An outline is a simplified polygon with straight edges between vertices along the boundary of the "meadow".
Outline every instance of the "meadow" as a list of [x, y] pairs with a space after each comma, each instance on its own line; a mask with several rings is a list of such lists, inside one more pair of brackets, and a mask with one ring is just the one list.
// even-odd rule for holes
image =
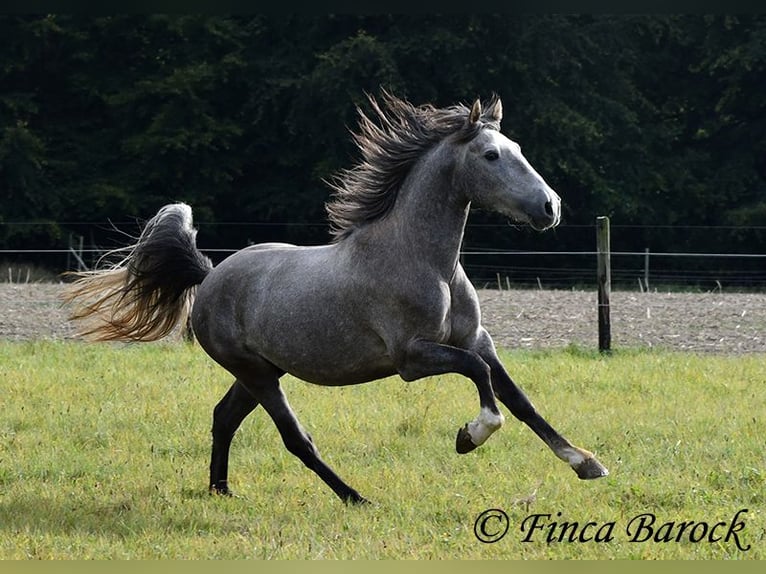
[[[721, 355], [621, 349], [607, 357], [575, 347], [560, 350], [503, 352], [508, 370], [548, 420], [576, 444], [594, 451], [611, 472], [605, 479], [583, 482], [528, 429], [508, 414], [505, 426], [474, 452], [462, 456], [454, 452], [455, 431], [478, 412], [476, 392], [470, 381], [451, 375], [407, 383], [396, 378], [351, 388], [319, 388], [285, 376], [283, 385], [293, 407], [329, 465], [374, 504], [362, 507], [347, 506], [285, 449], [271, 421], [260, 408], [245, 421], [232, 445], [230, 477], [236, 498], [209, 496], [207, 486], [212, 410], [232, 380], [196, 346], [180, 343], [128, 345], [50, 341], [0, 342], [0, 559], [302, 558], [493, 559], [766, 559], [766, 450], [764, 446], [766, 407], [766, 358], [763, 354]], [[482, 514], [492, 509], [506, 513], [508, 531], [491, 544], [476, 537], [502, 533], [502, 514]]]

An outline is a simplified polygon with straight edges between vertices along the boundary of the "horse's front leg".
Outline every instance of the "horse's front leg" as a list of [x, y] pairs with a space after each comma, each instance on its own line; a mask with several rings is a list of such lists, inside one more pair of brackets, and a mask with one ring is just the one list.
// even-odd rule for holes
[[412, 381], [425, 377], [454, 372], [465, 376], [473, 381], [478, 390], [480, 405], [480, 412], [478, 416], [459, 430], [456, 439], [456, 449], [458, 453], [467, 453], [484, 443], [504, 422], [504, 418], [496, 403], [490, 379], [490, 366], [475, 352], [427, 341], [418, 340], [410, 342], [402, 352], [395, 354], [398, 373], [406, 381]]
[[548, 445], [558, 458], [568, 463], [581, 479], [591, 479], [608, 476], [608, 469], [602, 465], [591, 452], [572, 444], [552, 427], [537, 411], [526, 395], [513, 381], [500, 361], [495, 350], [494, 345], [488, 333], [482, 329], [478, 347], [478, 353], [489, 366], [491, 373], [491, 380], [495, 395], [510, 410], [513, 415], [528, 426]]

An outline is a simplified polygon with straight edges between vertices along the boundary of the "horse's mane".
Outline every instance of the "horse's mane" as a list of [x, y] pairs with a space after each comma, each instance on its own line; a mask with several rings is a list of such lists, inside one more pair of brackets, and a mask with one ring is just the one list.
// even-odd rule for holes
[[[359, 131], [351, 134], [361, 154], [361, 161], [350, 169], [342, 170], [326, 182], [333, 189], [333, 198], [325, 205], [335, 242], [349, 236], [357, 227], [386, 216], [394, 206], [399, 189], [414, 163], [436, 144], [447, 137], [453, 137], [460, 141], [470, 141], [485, 127], [500, 129], [496, 121], [483, 116], [476, 122], [469, 121], [470, 108], [462, 104], [440, 109], [428, 104], [417, 107], [388, 93], [382, 91], [382, 107], [371, 94], [367, 96], [376, 118], [377, 124], [357, 106], [359, 118]], [[482, 110], [489, 110], [497, 99], [494, 94], [488, 103], [482, 106]]]

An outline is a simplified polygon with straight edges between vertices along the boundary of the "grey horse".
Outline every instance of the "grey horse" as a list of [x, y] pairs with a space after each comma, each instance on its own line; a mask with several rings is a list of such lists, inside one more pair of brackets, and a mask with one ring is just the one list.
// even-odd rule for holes
[[538, 412], [502, 366], [490, 335], [482, 326], [478, 297], [458, 259], [470, 205], [488, 208], [541, 231], [556, 226], [560, 219], [560, 199], [522, 155], [519, 145], [500, 133], [502, 106], [499, 98], [442, 108], [429, 105], [415, 106], [384, 91], [379, 100], [369, 95], [372, 114], [367, 115], [358, 107], [359, 125], [353, 136], [362, 157], [357, 164], [328, 181], [334, 196], [326, 205], [334, 241], [316, 247], [267, 242], [242, 249], [215, 266], [198, 250], [190, 206], [180, 203], [166, 205], [147, 223], [135, 244], [125, 248], [120, 262], [78, 276], [65, 297], [73, 305], [72, 319], [85, 320], [81, 335], [96, 340], [155, 340], [169, 334], [190, 313], [194, 333], [205, 352], [237, 379], [214, 409], [209, 489], [212, 493], [231, 494], [228, 484], [229, 449], [235, 433], [247, 415], [261, 404], [277, 427], [286, 447], [346, 502], [367, 502], [326, 464], [287, 401], [278, 381], [286, 373], [317, 385], [353, 385], [396, 375], [407, 381], [453, 372], [472, 380], [478, 392], [480, 413], [457, 432], [456, 451], [464, 454], [483, 444], [504, 422], [496, 398], [533, 431], [584, 480], [609, 474], [592, 453], [569, 443]]

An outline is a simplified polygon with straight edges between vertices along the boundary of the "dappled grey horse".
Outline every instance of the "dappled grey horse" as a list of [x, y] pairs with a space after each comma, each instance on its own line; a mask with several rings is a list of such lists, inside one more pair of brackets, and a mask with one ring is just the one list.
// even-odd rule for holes
[[500, 99], [439, 109], [429, 105], [416, 107], [385, 92], [380, 102], [370, 96], [371, 114], [359, 112], [359, 126], [354, 138], [361, 155], [359, 163], [328, 181], [334, 193], [327, 209], [335, 240], [327, 245], [304, 247], [278, 243], [258, 244], [239, 251], [215, 266], [197, 249], [190, 206], [180, 203], [165, 206], [148, 222], [135, 244], [124, 249], [122, 260], [105, 268], [81, 274], [66, 296], [73, 305], [72, 319], [86, 320], [82, 335], [97, 340], [157, 340], [183, 322], [190, 307], [194, 334], [207, 353], [237, 379], [213, 411], [210, 491], [229, 495], [228, 462], [232, 438], [245, 417], [260, 404], [272, 418], [288, 450], [296, 456], [346, 502], [366, 501], [322, 460], [309, 434], [301, 427], [278, 382], [285, 373], [319, 385], [354, 385], [398, 374], [405, 382], [443, 373], [458, 373], [472, 380], [478, 391], [480, 413], [457, 432], [456, 451], [465, 454], [485, 442], [504, 422], [496, 398], [531, 429], [584, 480], [607, 475], [607, 470], [590, 452], [573, 445], [547, 423], [503, 368], [489, 334], [481, 325], [478, 298], [459, 261], [459, 251], [470, 206], [476, 203], [541, 231], [559, 224], [560, 199], [524, 158], [518, 145], [500, 133], [502, 110]]

